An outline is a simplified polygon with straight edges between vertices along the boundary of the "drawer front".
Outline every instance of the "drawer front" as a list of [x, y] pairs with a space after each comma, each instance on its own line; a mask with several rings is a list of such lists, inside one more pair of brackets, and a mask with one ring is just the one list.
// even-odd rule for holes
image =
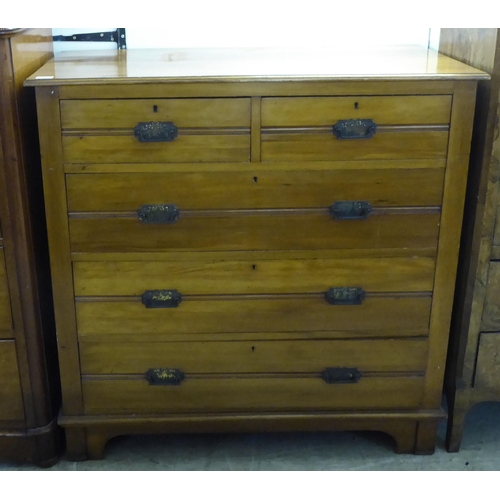
[[329, 207], [335, 200], [366, 200], [373, 206], [389, 207], [404, 206], [441, 206], [444, 178], [444, 168], [405, 168], [405, 161], [391, 168], [373, 168], [368, 164], [355, 164], [353, 169], [339, 170], [331, 163], [331, 169], [314, 170], [291, 166], [288, 170], [247, 171], [191, 172], [117, 174], [77, 174], [67, 175], [68, 209], [72, 212], [117, 211], [134, 211], [143, 205], [150, 204], [173, 203], [188, 210], [219, 209], [304, 208]]
[[0, 338], [12, 338], [12, 322], [11, 309], [10, 296], [7, 278], [4, 254], [4, 250], [0, 246]]
[[329, 128], [324, 130], [294, 131], [281, 130], [277, 131], [262, 131], [261, 158], [263, 162], [280, 161], [374, 160], [407, 159], [443, 159], [447, 156], [448, 130], [419, 130], [415, 129], [401, 130], [386, 129], [378, 131], [373, 137], [365, 139], [349, 140], [337, 139]]
[[481, 333], [480, 336], [474, 385], [475, 388], [487, 388], [500, 389], [500, 332], [494, 332], [492, 333]]
[[296, 211], [274, 214], [270, 212], [248, 215], [238, 215], [228, 212], [197, 214], [183, 213], [181, 208], [179, 220], [171, 224], [156, 224], [140, 222], [136, 214], [114, 216], [86, 214], [70, 217], [71, 250], [75, 252], [109, 252], [207, 250], [308, 250], [364, 248], [436, 248], [440, 217], [438, 210], [420, 213], [373, 213], [365, 220], [334, 220], [326, 209], [317, 213], [298, 215]]
[[180, 131], [178, 137], [172, 142], [141, 142], [128, 131], [121, 135], [81, 135], [64, 135], [62, 139], [64, 163], [145, 163], [174, 162], [178, 163], [189, 162], [248, 162], [250, 157], [250, 132], [243, 132], [208, 134], [193, 133], [187, 134]]
[[153, 414], [158, 413], [230, 411], [331, 410], [402, 409], [417, 408], [421, 403], [425, 380], [421, 377], [385, 377], [381, 376], [365, 377], [355, 384], [326, 384], [319, 376], [273, 378], [269, 377], [247, 378], [225, 377], [201, 378], [188, 378], [179, 386], [150, 386], [144, 378], [130, 379], [117, 377], [106, 379], [84, 378], [82, 384], [85, 415], [104, 414], [123, 414], [136, 413]]
[[361, 285], [367, 292], [432, 292], [436, 259], [421, 257], [402, 258], [313, 259], [265, 260], [241, 261], [222, 260], [214, 261], [128, 261], [77, 262], [73, 263], [75, 296], [139, 296], [146, 290], [169, 288], [181, 290], [186, 294], [216, 294], [319, 293], [331, 287], [339, 287], [351, 282], [354, 286]]
[[[250, 99], [142, 99], [110, 100], [61, 100], [61, 116], [63, 131], [63, 155], [65, 163], [98, 163], [201, 162], [248, 162], [250, 154]], [[160, 121], [175, 131], [167, 140], [148, 126], [144, 137], [135, 129], [143, 124], [156, 124]]]
[[262, 127], [269, 127], [333, 126], [338, 120], [359, 119], [371, 119], [378, 125], [440, 125], [449, 123], [451, 110], [451, 96], [445, 95], [434, 96], [361, 96], [339, 97], [302, 97], [263, 98], [262, 103]]
[[139, 122], [173, 122], [178, 128], [207, 128], [250, 127], [250, 98], [235, 98], [233, 99], [108, 99], [86, 100], [62, 100], [60, 104], [61, 108], [61, 124], [63, 130], [74, 129], [133, 129]]
[[20, 420], [24, 419], [24, 410], [19, 372], [18, 368], [15, 342], [12, 340], [2, 340], [0, 343], [0, 420]]
[[107, 300], [94, 298], [78, 299], [76, 305], [78, 330], [81, 339], [126, 334], [168, 335], [175, 334], [241, 333], [331, 331], [340, 330], [352, 332], [359, 330], [384, 330], [407, 329], [426, 331], [429, 325], [431, 298], [430, 294], [391, 296], [386, 294], [368, 295], [361, 305], [330, 305], [321, 294], [254, 296], [182, 296], [182, 301], [176, 308], [148, 308], [140, 302], [141, 298], [111, 298]]
[[321, 373], [326, 367], [343, 366], [353, 367], [362, 372], [425, 372], [428, 348], [428, 339], [386, 339], [382, 340], [327, 340], [309, 341], [299, 340], [283, 341], [191, 342], [132, 342], [128, 343], [80, 342], [80, 359], [83, 374], [131, 374], [144, 375], [148, 370], [163, 367], [176, 368], [187, 374], [248, 373]]
[[500, 262], [496, 261], [491, 261], [489, 266], [488, 277], [483, 314], [481, 324], [481, 331], [500, 331]]

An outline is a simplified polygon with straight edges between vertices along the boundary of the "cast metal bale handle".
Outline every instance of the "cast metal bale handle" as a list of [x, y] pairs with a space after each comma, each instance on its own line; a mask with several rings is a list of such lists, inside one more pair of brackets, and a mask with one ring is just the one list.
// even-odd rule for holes
[[333, 287], [325, 292], [325, 300], [331, 305], [361, 305], [365, 298], [366, 292], [360, 287]]
[[172, 204], [153, 204], [151, 205], [142, 205], [137, 211], [139, 221], [143, 223], [171, 224], [177, 221], [180, 215], [180, 211], [179, 208]]
[[362, 374], [357, 368], [331, 367], [329, 367], [324, 369], [321, 373], [321, 378], [328, 384], [349, 384], [358, 383], [361, 378]]
[[134, 135], [139, 142], [172, 142], [178, 137], [178, 127], [172, 122], [139, 122], [134, 128]]
[[177, 386], [181, 384], [185, 377], [184, 373], [180, 369], [174, 368], [151, 368], [146, 372], [145, 376], [150, 385], [159, 386]]
[[333, 135], [338, 139], [344, 140], [355, 139], [368, 139], [373, 137], [377, 130], [377, 124], [371, 119], [350, 119], [346, 120], [338, 120], [333, 126]]
[[178, 291], [174, 289], [175, 290], [148, 290], [143, 293], [141, 297], [142, 304], [147, 308], [150, 309], [177, 308], [182, 301], [182, 295]]
[[370, 203], [366, 201], [337, 201], [329, 207], [329, 212], [332, 218], [338, 220], [363, 220], [368, 218], [372, 211], [372, 207]]

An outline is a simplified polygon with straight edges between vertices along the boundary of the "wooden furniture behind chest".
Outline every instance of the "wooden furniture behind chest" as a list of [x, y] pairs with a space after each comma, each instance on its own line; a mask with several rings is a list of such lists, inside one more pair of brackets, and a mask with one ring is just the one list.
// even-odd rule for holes
[[500, 32], [497, 28], [479, 29], [442, 29], [439, 50], [492, 74], [491, 81], [481, 81], [479, 86], [472, 147], [470, 179], [467, 194], [459, 272], [452, 326], [446, 384], [450, 415], [448, 427], [447, 446], [449, 451], [459, 451], [466, 414], [472, 406], [483, 401], [500, 401], [500, 188], [499, 184], [500, 172], [499, 106], [500, 96]]
[[44, 180], [63, 393], [63, 411], [60, 422], [66, 430], [70, 458], [100, 457], [107, 439], [120, 434], [149, 432], [373, 429], [393, 434], [400, 452], [433, 452], [440, 404], [458, 251], [477, 80], [488, 76], [445, 57], [417, 48], [352, 53], [264, 51], [134, 51], [96, 55], [70, 54], [45, 66], [26, 82], [37, 87]]
[[55, 335], [52, 307], [48, 253], [46, 236], [35, 99], [34, 91], [23, 88], [23, 80], [52, 57], [52, 37], [50, 28], [25, 30], [0, 30], [0, 222], [1, 226], [0, 247], [0, 460], [32, 461], [46, 466], [57, 460], [56, 432], [57, 370]]

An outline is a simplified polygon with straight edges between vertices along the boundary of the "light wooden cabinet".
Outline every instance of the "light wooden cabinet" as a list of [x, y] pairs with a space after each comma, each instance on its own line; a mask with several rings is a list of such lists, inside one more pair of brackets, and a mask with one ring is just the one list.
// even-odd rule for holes
[[57, 460], [57, 433], [56, 418], [59, 402], [58, 372], [45, 221], [34, 91], [23, 88], [24, 79], [52, 57], [52, 38], [50, 29], [0, 30], [0, 221], [1, 225], [0, 246], [0, 460], [29, 461], [48, 466]]
[[477, 81], [488, 75], [436, 53], [417, 48], [346, 53], [295, 51], [127, 51], [95, 57], [69, 54], [47, 64], [26, 82], [37, 90], [45, 194], [63, 394], [63, 410], [59, 423], [65, 428], [70, 458], [100, 458], [107, 440], [119, 434], [157, 432], [268, 431], [358, 429], [382, 430], [394, 436], [399, 452], [433, 452], [437, 423], [443, 416], [441, 397], [458, 252]]

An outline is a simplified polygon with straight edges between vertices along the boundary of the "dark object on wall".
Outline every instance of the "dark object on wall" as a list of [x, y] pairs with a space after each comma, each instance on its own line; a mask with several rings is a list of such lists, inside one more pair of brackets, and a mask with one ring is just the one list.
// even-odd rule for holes
[[116, 31], [89, 33], [81, 33], [69, 35], [59, 35], [53, 36], [53, 41], [78, 42], [116, 42], [118, 50], [126, 49], [126, 35], [125, 28], [117, 28]]
[[35, 462], [43, 466], [56, 463], [58, 454], [56, 416], [59, 402], [57, 359], [46, 235], [34, 92], [23, 88], [23, 81], [52, 56], [51, 29], [17, 29], [13, 30], [0, 30], [0, 220], [1, 224], [0, 249], [0, 460]]
[[464, 221], [461, 250], [446, 376], [446, 390], [450, 415], [448, 424], [447, 447], [449, 451], [458, 451], [461, 442], [464, 423], [467, 412], [474, 405], [483, 401], [500, 401], [500, 276], [500, 183], [499, 95], [500, 87], [500, 30], [496, 28], [453, 28], [441, 30], [440, 51], [491, 74], [491, 80], [479, 82]]

